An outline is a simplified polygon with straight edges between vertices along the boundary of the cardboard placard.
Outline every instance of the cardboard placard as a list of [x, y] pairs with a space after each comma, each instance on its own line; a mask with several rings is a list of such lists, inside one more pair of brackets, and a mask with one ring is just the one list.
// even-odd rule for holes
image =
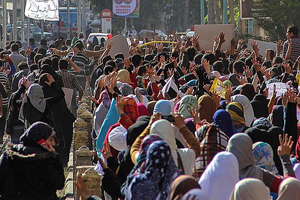
[[267, 49], [271, 49], [275, 51], [273, 52], [276, 52], [277, 46], [277, 44], [272, 42], [268, 42], [256, 40], [249, 39], [248, 41], [247, 48], [251, 50], [253, 50], [252, 45], [251, 47], [251, 42], [253, 41], [257, 41], [258, 43], [259, 51], [260, 55], [265, 56], [265, 52]]
[[272, 99], [270, 98], [274, 95], [273, 94], [274, 85], [276, 85], [276, 97], [282, 96], [290, 87], [289, 85], [285, 83], [278, 82], [276, 83], [272, 83], [267, 85], [268, 91], [268, 99]]
[[67, 106], [71, 111], [72, 102], [73, 94], [74, 90], [69, 88], [63, 87], [62, 88], [62, 89], [65, 95], [65, 101]]
[[108, 54], [109, 55], [113, 58], [114, 58], [115, 54], [120, 53], [122, 53], [125, 57], [125, 58], [130, 56], [129, 53], [129, 48], [127, 40], [123, 35], [116, 35], [104, 43], [105, 49], [109, 40], [113, 42], [111, 49]]
[[195, 34], [196, 34], [200, 35], [198, 40], [201, 50], [205, 51], [210, 50], [212, 50], [214, 42], [214, 37], [219, 35], [220, 31], [225, 33], [225, 43], [222, 44], [221, 50], [230, 50], [231, 46], [231, 41], [234, 36], [235, 25], [231, 24], [209, 24], [207, 25], [194, 25]]

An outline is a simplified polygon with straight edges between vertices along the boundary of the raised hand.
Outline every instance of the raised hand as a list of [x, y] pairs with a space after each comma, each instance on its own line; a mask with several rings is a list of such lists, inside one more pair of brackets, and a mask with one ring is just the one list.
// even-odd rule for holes
[[292, 136], [288, 137], [288, 134], [285, 134], [284, 141], [282, 140], [282, 136], [280, 133], [279, 138], [280, 146], [278, 147], [277, 152], [279, 156], [279, 157], [283, 155], [290, 155], [291, 150], [293, 146]]

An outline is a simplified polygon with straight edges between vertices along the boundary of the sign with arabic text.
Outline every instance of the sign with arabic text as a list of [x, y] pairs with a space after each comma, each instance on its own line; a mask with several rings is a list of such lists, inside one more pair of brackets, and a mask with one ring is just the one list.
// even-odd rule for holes
[[113, 0], [113, 14], [116, 16], [123, 17], [138, 18], [139, 16], [139, 0]]
[[58, 0], [27, 0], [25, 10], [25, 16], [36, 20], [59, 21], [59, 4]]

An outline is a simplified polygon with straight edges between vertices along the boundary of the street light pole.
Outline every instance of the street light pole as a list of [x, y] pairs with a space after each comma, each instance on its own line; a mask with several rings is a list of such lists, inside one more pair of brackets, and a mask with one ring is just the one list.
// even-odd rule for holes
[[201, 24], [204, 24], [204, 20], [205, 16], [204, 11], [205, 11], [204, 6], [204, 0], [200, 0], [200, 6], [201, 12], [200, 10], [201, 16]]
[[227, 9], [227, 0], [223, 0], [223, 24], [228, 24]]
[[2, 33], [3, 31], [3, 48], [7, 47], [6, 46], [7, 36], [7, 0], [3, 0], [3, 24], [2, 31], [3, 29]]
[[18, 0], [13, 0], [13, 40], [16, 41], [17, 41], [17, 8]]
[[[25, 5], [23, 0], [21, 0], [21, 40], [22, 42], [25, 41], [25, 24], [24, 26], [25, 22], [25, 13], [24, 15], [25, 11]], [[27, 42], [29, 42], [28, 40]]]
[[67, 0], [67, 37], [70, 38], [71, 38], [71, 31], [70, 26], [71, 28], [70, 21], [70, 0]]

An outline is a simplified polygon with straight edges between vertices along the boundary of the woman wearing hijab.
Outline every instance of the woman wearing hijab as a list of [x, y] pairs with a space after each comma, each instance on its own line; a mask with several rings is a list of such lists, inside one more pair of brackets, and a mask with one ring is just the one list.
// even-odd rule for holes
[[161, 100], [157, 101], [154, 107], [153, 112], [154, 113], [158, 113], [158, 112], [162, 114], [163, 115], [169, 115], [172, 111], [171, 105], [170, 101], [166, 100]]
[[195, 167], [194, 171], [193, 176], [199, 179], [205, 170], [216, 154], [222, 151], [225, 151], [226, 148], [228, 143], [229, 137], [219, 128], [213, 124], [207, 124], [202, 126], [197, 130], [195, 134], [198, 139], [199, 139], [200, 143], [200, 156], [197, 157], [195, 163]]
[[254, 116], [254, 112], [249, 100], [246, 96], [242, 95], [236, 95], [231, 97], [231, 102], [236, 102], [240, 104], [243, 107], [244, 117], [246, 125], [246, 126], [251, 127], [252, 124], [255, 118]]
[[230, 114], [226, 111], [222, 109], [220, 109], [216, 111], [213, 117], [214, 123], [217, 127], [221, 129], [229, 138], [234, 134], [236, 133], [236, 130], [232, 122]]
[[192, 117], [189, 111], [189, 110], [193, 109], [197, 107], [197, 100], [195, 96], [189, 95], [184, 96], [181, 100], [180, 103], [180, 105], [178, 111], [185, 119]]
[[253, 155], [255, 160], [255, 164], [261, 168], [271, 172], [276, 175], [278, 175], [279, 174], [274, 162], [273, 157], [273, 151], [270, 145], [264, 142], [257, 142], [253, 144]]
[[128, 128], [135, 123], [138, 117], [138, 110], [137, 105], [134, 99], [132, 98], [125, 97], [125, 98], [119, 96], [116, 103], [117, 111], [119, 113], [120, 117], [118, 122], [110, 127], [107, 133], [105, 138], [104, 143], [105, 144], [109, 142], [111, 147], [110, 147], [113, 157], [117, 158], [117, 156], [119, 152], [124, 150], [127, 148], [126, 137]]
[[171, 189], [170, 197], [169, 200], [181, 199], [186, 193], [193, 189], [200, 189], [200, 186], [193, 176], [186, 175], [182, 175], [178, 177], [177, 177], [172, 184]]
[[200, 119], [203, 120], [205, 119], [207, 122], [212, 123], [213, 121], [213, 116], [216, 111], [216, 106], [214, 102], [214, 101], [211, 96], [207, 95], [202, 95], [202, 96], [198, 98], [198, 107], [200, 115]]
[[234, 188], [230, 197], [230, 200], [249, 200], [247, 199], [256, 200], [269, 200], [270, 198], [270, 192], [269, 188], [267, 188], [263, 182], [257, 179], [251, 178], [246, 178], [237, 183]]
[[273, 126], [278, 126], [282, 128], [284, 128], [284, 107], [281, 105], [276, 105], [275, 107], [274, 105], [271, 116], [271, 121]]
[[264, 116], [263, 108], [262, 104], [258, 101], [257, 100], [253, 100], [249, 103], [251, 103], [251, 105], [253, 108], [255, 118], [257, 118], [257, 119]]
[[56, 190], [61, 190], [64, 186], [65, 179], [63, 167], [54, 149], [55, 143], [55, 133], [52, 128], [48, 124], [41, 122], [36, 122], [29, 127], [20, 138], [21, 144], [17, 145], [10, 144], [4, 148], [4, 153], [1, 158], [0, 169], [0, 194], [3, 199], [20, 200], [32, 199], [33, 200], [43, 199], [48, 200], [59, 200], [56, 194]]
[[201, 188], [204, 192], [210, 199], [219, 200], [228, 200], [235, 185], [239, 180], [239, 166], [237, 158], [231, 153], [227, 152], [219, 152], [213, 159], [207, 167], [200, 179], [199, 182]]
[[131, 84], [130, 75], [129, 71], [125, 69], [122, 69], [118, 71], [117, 77], [117, 81], [121, 81], [119, 82], [124, 83]]
[[203, 190], [199, 189], [193, 189], [191, 190], [184, 195], [181, 200], [209, 200], [209, 198], [205, 195]]
[[248, 83], [246, 83], [243, 85], [242, 86], [240, 90], [240, 94], [246, 96], [250, 102], [251, 101], [252, 101], [254, 97], [256, 94], [256, 93], [252, 84]]
[[[252, 143], [251, 138], [246, 134], [240, 133], [236, 134], [230, 138], [226, 151], [230, 152], [236, 156], [239, 164], [239, 177], [242, 179], [249, 178], [249, 177], [258, 179], [262, 181], [265, 185], [269, 187], [271, 192], [278, 193], [279, 184], [283, 181], [283, 177], [276, 175], [255, 165], [255, 160], [252, 151]], [[289, 159], [289, 155], [293, 144], [292, 140], [285, 134], [285, 143], [281, 142], [281, 146], [278, 149], [278, 154], [282, 160], [285, 170], [285, 176], [295, 176], [292, 167], [292, 165]]]
[[233, 123], [236, 130], [236, 132], [245, 132], [247, 129], [246, 123], [244, 117], [244, 112], [243, 108], [240, 103], [234, 102], [232, 102], [228, 104], [226, 108], [226, 111], [229, 113]]
[[174, 133], [174, 129], [169, 121], [161, 119], [148, 126], [144, 131], [136, 140], [131, 149], [131, 157], [134, 164], [136, 161], [136, 152], [139, 147], [141, 142], [145, 136], [149, 134], [154, 135], [152, 134], [159, 135], [165, 141], [168, 143], [172, 151], [172, 155], [175, 163], [184, 174], [191, 175], [195, 162], [195, 158], [199, 155], [200, 149], [199, 142], [191, 132], [187, 128], [184, 123], [184, 119], [180, 116], [174, 116], [176, 125], [184, 138], [189, 147], [190, 148], [178, 148], [175, 137]]
[[[269, 103], [266, 97], [262, 94], [256, 94], [253, 99], [255, 101], [261, 102], [260, 103], [262, 107], [262, 112], [263, 116], [260, 117], [266, 117], [266, 119], [269, 115], [268, 106]], [[254, 110], [254, 107], [253, 108]]]
[[146, 161], [144, 167], [144, 171], [139, 168], [136, 174], [132, 179], [125, 194], [125, 199], [128, 200], [135, 199], [154, 200], [152, 199], [165, 200], [169, 195], [170, 191], [170, 187], [174, 179], [175, 178], [180, 175], [180, 172], [176, 166], [173, 159], [172, 155], [171, 150], [167, 142], [161, 141], [157, 141], [151, 144], [147, 152]]
[[280, 185], [278, 196], [277, 200], [285, 200], [300, 199], [300, 181], [294, 178], [288, 178], [284, 180]]

